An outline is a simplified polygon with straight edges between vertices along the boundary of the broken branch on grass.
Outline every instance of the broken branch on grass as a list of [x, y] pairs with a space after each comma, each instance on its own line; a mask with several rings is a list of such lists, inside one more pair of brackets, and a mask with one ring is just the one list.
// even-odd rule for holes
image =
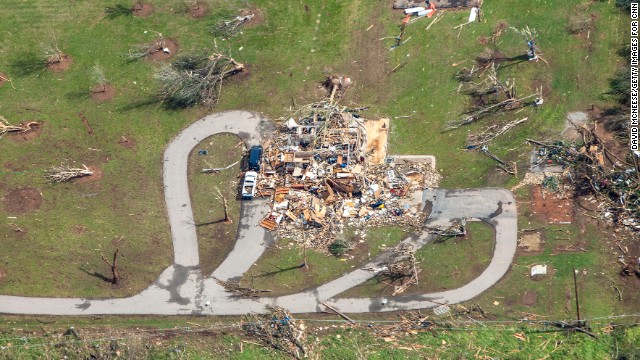
[[29, 122], [23, 125], [13, 125], [8, 122], [4, 117], [0, 116], [0, 137], [6, 133], [13, 132], [26, 132], [32, 130], [32, 126], [37, 126], [41, 124], [40, 122]]
[[83, 168], [75, 168], [64, 165], [60, 165], [62, 166], [53, 167], [47, 170], [46, 179], [54, 183], [60, 183], [70, 181], [70, 180], [86, 176], [90, 176], [94, 173], [85, 165], [83, 165]]

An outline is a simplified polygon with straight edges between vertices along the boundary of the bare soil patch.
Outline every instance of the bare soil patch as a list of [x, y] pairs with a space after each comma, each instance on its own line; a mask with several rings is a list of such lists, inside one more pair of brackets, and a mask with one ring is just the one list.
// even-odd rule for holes
[[522, 302], [524, 306], [535, 306], [537, 303], [537, 293], [534, 291], [526, 291], [523, 295]]
[[135, 16], [145, 18], [151, 15], [154, 11], [154, 6], [150, 3], [136, 3], [133, 8], [132, 12]]
[[111, 99], [115, 96], [116, 90], [115, 92], [115, 87], [109, 84], [104, 85], [98, 85], [94, 86], [91, 90], [91, 98], [98, 102], [102, 102], [107, 101]]
[[38, 209], [42, 203], [42, 195], [37, 189], [31, 188], [24, 188], [22, 189], [18, 189], [12, 190], [5, 194], [2, 200], [6, 211], [10, 214], [24, 214]]
[[[348, 52], [351, 56], [346, 57], [346, 62], [343, 66], [343, 74], [348, 74], [358, 79], [357, 83], [353, 85], [349, 95], [352, 100], [358, 104], [363, 96], [371, 97], [366, 101], [386, 103], [391, 93], [385, 88], [389, 85], [390, 70], [398, 64], [390, 64], [388, 56], [389, 52], [384, 42], [378, 39], [388, 36], [380, 16], [385, 6], [384, 2], [370, 3], [374, 7], [368, 20], [353, 29], [354, 39]], [[370, 25], [374, 26], [367, 31]]]
[[248, 9], [241, 11], [241, 16], [246, 16], [252, 14], [254, 15], [252, 19], [245, 24], [244, 27], [248, 27], [246, 28], [257, 26], [264, 23], [265, 21], [265, 17], [263, 11], [258, 8], [254, 6], [253, 6]]
[[5, 73], [1, 72], [0, 73], [0, 87], [2, 87], [3, 86], [5, 82], [7, 82], [9, 78]]
[[85, 226], [79, 225], [76, 224], [71, 227], [71, 232], [76, 235], [81, 235], [85, 233], [87, 229]]
[[9, 223], [8, 225], [10, 226], [13, 231], [13, 234], [16, 239], [20, 239], [25, 237], [27, 235], [28, 231], [27, 227], [16, 225], [18, 224]]
[[209, 6], [207, 3], [203, 2], [197, 2], [189, 7], [189, 11], [188, 12], [191, 17], [195, 19], [201, 18], [207, 15], [209, 11]]
[[525, 232], [519, 240], [518, 245], [523, 252], [528, 253], [538, 253], [542, 252], [543, 248], [544, 241], [540, 232]]
[[88, 166], [90, 165], [86, 166], [93, 172], [93, 175], [80, 177], [73, 180], [71, 180], [75, 183], [85, 183], [94, 182], [99, 180], [103, 177], [103, 173], [100, 167], [96, 166]]
[[[161, 61], [170, 58], [176, 54], [179, 48], [178, 42], [174, 39], [167, 38], [165, 39], [159, 39], [154, 42], [155, 46], [156, 46], [156, 50], [149, 54], [146, 58], [153, 61]], [[163, 49], [168, 49], [168, 53]]]
[[128, 149], [133, 149], [135, 146], [135, 141], [129, 136], [120, 136], [122, 137], [118, 140], [118, 144]]
[[63, 54], [58, 58], [55, 56], [51, 57], [47, 62], [47, 69], [55, 73], [58, 73], [66, 71], [70, 67], [73, 62], [73, 60], [69, 55]]
[[569, 198], [558, 198], [556, 194], [545, 192], [543, 196], [541, 185], [540, 187], [539, 185], [534, 187], [533, 192], [533, 213], [539, 216], [539, 217], [552, 224], [562, 224], [571, 223], [573, 220], [573, 201]]
[[[38, 137], [42, 131], [43, 125], [42, 123], [32, 123], [29, 130], [22, 132], [13, 132], [8, 134], [11, 139], [17, 141], [21, 142], [22, 141], [26, 141], [34, 139]], [[20, 123], [20, 126], [24, 126], [32, 121], [24, 121]]]

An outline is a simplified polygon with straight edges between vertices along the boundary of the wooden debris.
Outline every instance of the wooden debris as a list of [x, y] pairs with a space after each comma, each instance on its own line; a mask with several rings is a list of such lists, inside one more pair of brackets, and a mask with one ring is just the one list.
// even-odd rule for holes
[[92, 171], [85, 165], [83, 165], [83, 168], [75, 168], [63, 165], [59, 166], [53, 167], [48, 170], [46, 175], [46, 179], [52, 182], [57, 183], [66, 182], [76, 178], [93, 175], [93, 171]]
[[306, 339], [306, 328], [304, 322], [293, 318], [289, 312], [281, 308], [274, 307], [270, 314], [261, 315], [257, 314], [251, 314], [246, 316], [242, 327], [246, 335], [254, 338], [264, 345], [289, 355], [297, 359], [301, 359], [307, 356], [307, 350], [305, 345]]

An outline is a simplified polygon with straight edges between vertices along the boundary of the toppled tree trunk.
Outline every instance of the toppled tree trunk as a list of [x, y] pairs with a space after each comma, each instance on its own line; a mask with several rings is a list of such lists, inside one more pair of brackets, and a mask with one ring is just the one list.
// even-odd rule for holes
[[257, 297], [261, 293], [267, 293], [273, 290], [266, 290], [244, 287], [239, 285], [238, 283], [229, 281], [224, 281], [214, 278], [217, 283], [225, 288], [225, 290], [232, 293], [236, 296], [243, 297]]
[[32, 126], [36, 126], [42, 124], [39, 122], [29, 122], [23, 125], [13, 125], [8, 122], [4, 117], [0, 116], [0, 137], [6, 133], [13, 132], [22, 132], [31, 131]]
[[52, 182], [57, 183], [66, 182], [76, 178], [93, 175], [93, 171], [92, 171], [85, 165], [83, 165], [83, 168], [73, 168], [68, 166], [60, 165], [62, 166], [54, 167], [50, 168], [47, 172], [46, 179]]
[[214, 53], [210, 56], [196, 55], [185, 55], [180, 57], [170, 65], [162, 68], [156, 73], [156, 78], [161, 82], [160, 98], [163, 103], [172, 108], [182, 108], [202, 104], [208, 107], [213, 107], [217, 102], [222, 86], [222, 81], [228, 77], [238, 73], [244, 71], [244, 65], [225, 55], [218, 53]]

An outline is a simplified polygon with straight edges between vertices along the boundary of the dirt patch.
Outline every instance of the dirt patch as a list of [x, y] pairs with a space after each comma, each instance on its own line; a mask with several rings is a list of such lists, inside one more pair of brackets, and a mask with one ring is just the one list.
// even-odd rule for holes
[[133, 149], [135, 146], [135, 141], [129, 136], [120, 136], [122, 137], [118, 140], [118, 144], [128, 149]]
[[40, 192], [33, 188], [25, 188], [21, 189], [10, 190], [3, 198], [4, 209], [10, 214], [24, 214], [38, 209], [42, 203], [42, 196]]
[[84, 226], [78, 225], [73, 225], [71, 228], [71, 232], [76, 235], [83, 235], [87, 230], [88, 229]]
[[583, 242], [577, 242], [577, 243], [565, 245], [556, 245], [553, 250], [553, 254], [564, 253], [586, 252], [586, 244]]
[[9, 223], [10, 228], [13, 230], [13, 234], [16, 239], [20, 239], [25, 237], [28, 233], [28, 229], [23, 226], [19, 226], [19, 225], [13, 223]]
[[389, 130], [389, 119], [379, 119], [377, 120], [368, 120], [364, 122], [367, 135], [367, 141], [366, 152], [368, 159], [368, 164], [377, 165], [383, 164], [387, 154], [387, 145]]
[[[174, 39], [167, 38], [165, 39], [159, 39], [154, 42], [155, 50], [145, 57], [149, 60], [156, 61], [161, 61], [170, 58], [176, 54], [179, 48], [178, 42]], [[168, 48], [168, 52], [164, 50]]]
[[188, 12], [191, 17], [195, 19], [198, 19], [203, 17], [207, 15], [209, 11], [209, 7], [207, 3], [202, 2], [198, 1], [198, 2], [190, 6]]
[[107, 101], [111, 99], [115, 96], [116, 90], [115, 92], [115, 87], [109, 84], [99, 85], [94, 86], [91, 90], [91, 98], [98, 102], [102, 102]]
[[15, 132], [9, 133], [9, 137], [13, 140], [18, 142], [31, 140], [37, 138], [40, 134], [43, 128], [43, 124], [29, 121], [25, 121], [19, 124], [24, 127], [27, 123], [31, 123], [29, 130], [22, 132]]
[[552, 224], [565, 224], [573, 222], [573, 201], [569, 198], [558, 198], [556, 194], [545, 192], [543, 196], [542, 186], [536, 185], [533, 190], [533, 213], [539, 216], [539, 217]]
[[254, 15], [252, 19], [243, 26], [247, 28], [257, 26], [264, 23], [265, 21], [265, 17], [263, 11], [258, 8], [254, 6], [253, 6], [248, 9], [241, 11], [241, 16], [246, 16], [252, 14]]
[[94, 182], [99, 180], [103, 177], [103, 173], [100, 167], [96, 166], [87, 166], [93, 173], [93, 174], [89, 176], [85, 176], [71, 180], [75, 183], [85, 183]]
[[[371, 16], [364, 22], [357, 22], [353, 29], [350, 33], [354, 34], [352, 45], [347, 51], [350, 55], [345, 58], [346, 62], [340, 68], [345, 70], [340, 72], [358, 79], [350, 91], [349, 98], [356, 103], [361, 102], [362, 98], [366, 97], [368, 102], [386, 103], [391, 93], [387, 88], [390, 81], [391, 69], [403, 63], [390, 64], [388, 47], [391, 43], [378, 40], [389, 35], [386, 30], [380, 15], [386, 12], [384, 2], [374, 2], [370, 5], [374, 7], [371, 12]], [[374, 26], [367, 31], [370, 25]]]
[[543, 249], [543, 244], [544, 242], [542, 238], [542, 234], [539, 232], [527, 232], [518, 240], [518, 246], [526, 253], [540, 253]]
[[69, 55], [63, 54], [58, 57], [53, 55], [47, 62], [47, 69], [55, 73], [59, 73], [65, 71], [70, 67], [73, 62], [73, 60]]
[[537, 293], [534, 291], [527, 291], [523, 294], [522, 303], [525, 306], [530, 306], [528, 307], [535, 306], [537, 303]]
[[491, 39], [488, 37], [478, 37], [477, 40], [478, 43], [482, 45], [488, 45]]
[[5, 73], [1, 72], [0, 73], [0, 86], [1, 88], [4, 84], [6, 82], [10, 79], [9, 78]]
[[[603, 143], [604, 147], [611, 152], [620, 159], [624, 159], [627, 155], [629, 151], [620, 141], [616, 139], [615, 133], [609, 131], [602, 125], [600, 125], [595, 128], [595, 133], [600, 139]], [[610, 159], [605, 155], [605, 163], [612, 165], [616, 161], [613, 157]]]
[[133, 12], [134, 16], [145, 18], [151, 15], [154, 11], [154, 6], [150, 3], [136, 3], [132, 9], [132, 14]]

